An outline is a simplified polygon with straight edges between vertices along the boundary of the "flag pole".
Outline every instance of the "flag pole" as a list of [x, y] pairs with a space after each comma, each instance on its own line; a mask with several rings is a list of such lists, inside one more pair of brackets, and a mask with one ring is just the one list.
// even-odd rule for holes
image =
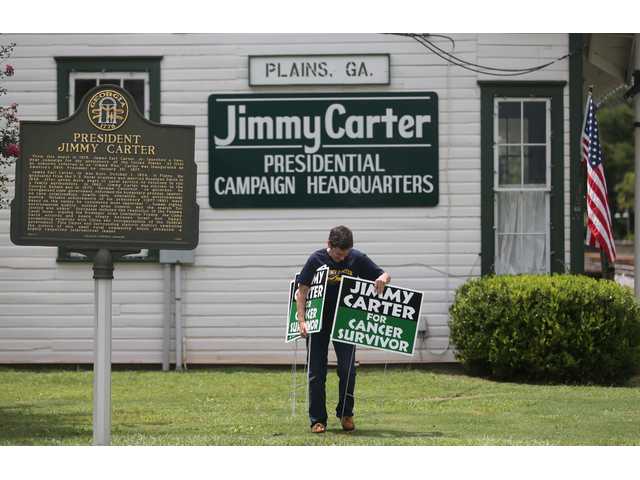
[[602, 269], [602, 279], [613, 280], [615, 279], [615, 266], [609, 262], [608, 258], [603, 249], [601, 249], [600, 254]]
[[581, 136], [585, 129], [587, 118], [587, 113], [589, 102], [589, 100], [592, 96], [594, 85], [590, 85], [588, 88], [588, 92], [585, 106], [584, 111], [582, 127], [581, 132]]

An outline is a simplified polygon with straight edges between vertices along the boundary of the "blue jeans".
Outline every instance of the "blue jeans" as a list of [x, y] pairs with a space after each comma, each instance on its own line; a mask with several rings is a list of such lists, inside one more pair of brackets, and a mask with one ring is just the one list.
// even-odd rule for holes
[[[306, 342], [308, 350], [311, 343], [309, 367], [309, 417], [311, 425], [318, 423], [327, 424], [326, 395], [325, 389], [327, 370], [328, 348], [331, 330], [331, 322], [323, 322], [323, 327], [321, 331], [308, 336]], [[355, 345], [333, 341], [333, 345], [337, 358], [337, 372], [339, 379], [339, 390], [338, 403], [336, 409], [336, 415], [339, 419], [343, 416], [353, 416], [355, 379]]]

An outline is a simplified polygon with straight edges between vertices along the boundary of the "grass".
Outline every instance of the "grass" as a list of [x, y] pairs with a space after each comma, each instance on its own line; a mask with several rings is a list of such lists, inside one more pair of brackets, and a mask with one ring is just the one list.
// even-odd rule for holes
[[[356, 432], [343, 433], [335, 416], [330, 418], [328, 433], [321, 435], [310, 434], [305, 410], [304, 372], [298, 369], [296, 414], [292, 417], [291, 372], [287, 369], [233, 367], [191, 370], [183, 373], [142, 370], [115, 370], [112, 381], [112, 444], [117, 445], [640, 445], [640, 379], [636, 378], [626, 387], [534, 385], [495, 382], [441, 369], [377, 368], [370, 367], [358, 369], [356, 392]], [[16, 369], [0, 367], [0, 445], [90, 445], [92, 441], [92, 372], [57, 369]], [[332, 413], [337, 399], [337, 378], [332, 368], [327, 380], [327, 410]]]

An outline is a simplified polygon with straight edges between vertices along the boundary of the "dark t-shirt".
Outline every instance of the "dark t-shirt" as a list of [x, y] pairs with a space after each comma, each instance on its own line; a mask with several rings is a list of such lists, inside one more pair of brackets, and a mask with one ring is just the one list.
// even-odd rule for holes
[[323, 331], [327, 326], [332, 324], [335, 310], [340, 283], [343, 274], [349, 276], [358, 277], [372, 281], [379, 277], [384, 271], [377, 265], [365, 254], [355, 249], [351, 249], [348, 256], [341, 262], [335, 262], [330, 256], [325, 247], [312, 253], [308, 259], [298, 277], [299, 284], [310, 286], [314, 274], [319, 267], [326, 265], [329, 267], [329, 272], [323, 312]]

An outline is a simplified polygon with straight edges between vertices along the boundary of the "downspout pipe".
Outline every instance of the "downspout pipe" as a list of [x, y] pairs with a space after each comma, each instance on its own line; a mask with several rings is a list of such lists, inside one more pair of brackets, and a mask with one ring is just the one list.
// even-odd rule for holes
[[175, 263], [175, 326], [176, 346], [175, 350], [176, 354], [176, 363], [175, 368], [178, 372], [183, 370], [183, 360], [184, 356], [183, 349], [183, 338], [182, 305], [182, 271], [180, 262]]
[[172, 269], [171, 264], [163, 264], [163, 289], [164, 307], [163, 332], [162, 371], [170, 371], [170, 353], [171, 331], [172, 310], [173, 300], [171, 297], [171, 279]]

